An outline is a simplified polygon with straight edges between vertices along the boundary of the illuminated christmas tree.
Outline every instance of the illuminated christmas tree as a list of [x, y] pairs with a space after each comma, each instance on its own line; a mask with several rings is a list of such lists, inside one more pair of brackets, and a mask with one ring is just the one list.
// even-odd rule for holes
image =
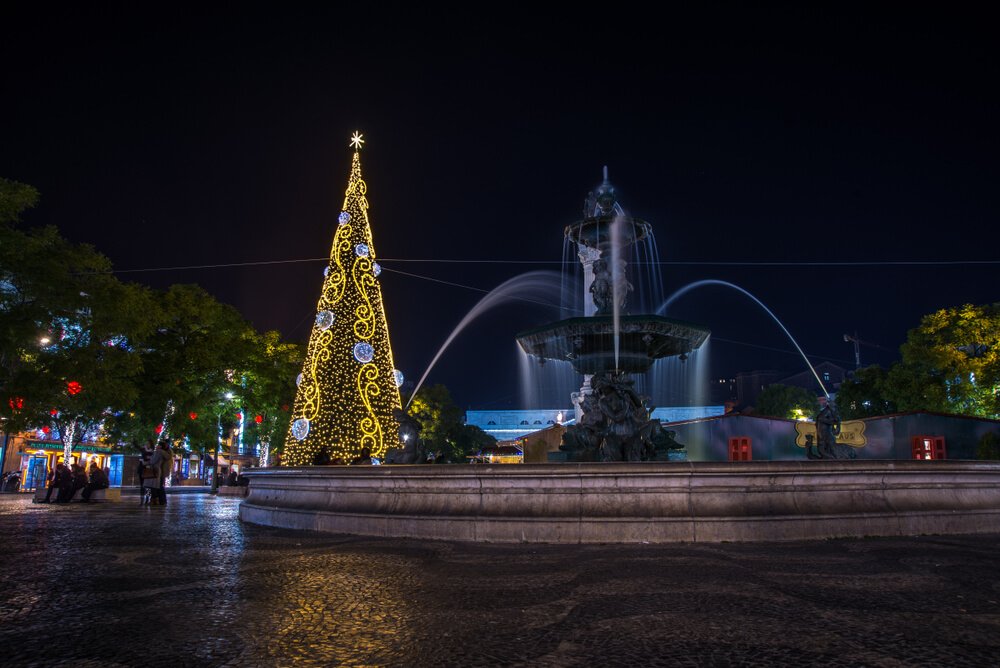
[[354, 150], [352, 167], [310, 338], [294, 404], [290, 431], [282, 461], [284, 465], [298, 466], [327, 461], [349, 463], [360, 457], [383, 457], [387, 449], [398, 447], [398, 426], [392, 411], [401, 407], [398, 386], [402, 375], [395, 370], [378, 278], [381, 269], [376, 261], [368, 215], [367, 186], [362, 179], [359, 152], [364, 140], [356, 132], [350, 141]]

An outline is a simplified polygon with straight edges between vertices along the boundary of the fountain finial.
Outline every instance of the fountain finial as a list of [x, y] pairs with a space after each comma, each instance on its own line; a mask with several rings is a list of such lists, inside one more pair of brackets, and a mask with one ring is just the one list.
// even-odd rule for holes
[[597, 190], [596, 195], [596, 200], [597, 206], [601, 215], [609, 215], [614, 209], [616, 202], [616, 197], [614, 189], [608, 178], [608, 169], [606, 165], [603, 168], [603, 181]]

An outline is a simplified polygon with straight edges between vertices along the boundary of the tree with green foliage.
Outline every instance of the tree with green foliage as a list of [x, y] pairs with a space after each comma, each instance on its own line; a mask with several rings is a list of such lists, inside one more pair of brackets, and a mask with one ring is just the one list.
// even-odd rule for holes
[[198, 285], [174, 285], [157, 295], [155, 308], [150, 309], [149, 316], [156, 330], [148, 337], [142, 352], [142, 370], [139, 392], [127, 415], [119, 415], [110, 433], [115, 439], [141, 444], [158, 435], [174, 440], [185, 439], [193, 451], [214, 452], [218, 444], [220, 428], [234, 422], [241, 405], [232, 399], [242, 396], [242, 372], [245, 361], [253, 355], [256, 332], [235, 308], [221, 303]]
[[302, 366], [305, 351], [302, 346], [281, 341], [279, 331], [269, 331], [254, 337], [252, 354], [245, 360], [244, 375], [247, 381], [244, 390], [244, 405], [251, 410], [253, 419], [246, 421], [245, 438], [261, 444], [261, 466], [272, 462], [274, 454], [282, 452], [288, 432], [291, 415], [290, 407], [295, 398], [296, 390], [295, 378]]
[[495, 444], [495, 439], [477, 427], [464, 424], [462, 411], [455, 405], [449, 392], [445, 386], [439, 384], [421, 388], [409, 405], [407, 413], [414, 418], [422, 425], [420, 437], [425, 450], [435, 463], [467, 463], [469, 454], [474, 454], [486, 446]]
[[855, 370], [852, 376], [843, 382], [837, 393], [837, 406], [843, 419], [857, 419], [889, 414], [897, 411], [889, 378], [889, 371], [876, 365]]
[[36, 206], [39, 199], [39, 192], [32, 186], [0, 177], [0, 226], [13, 226], [20, 222], [21, 213]]
[[8, 432], [37, 428], [60, 436], [68, 458], [73, 446], [88, 436], [138, 446], [161, 436], [203, 452], [216, 453], [221, 435], [237, 426], [243, 413], [243, 437], [279, 450], [287, 433], [295, 376], [304, 358], [300, 346], [281, 342], [278, 332], [259, 333], [232, 307], [223, 304], [196, 285], [175, 285], [162, 292], [119, 281], [113, 275], [110, 261], [88, 245], [69, 242], [52, 226], [24, 231], [17, 228], [22, 211], [38, 202], [38, 192], [29, 186], [0, 178], [0, 415]]
[[996, 418], [1000, 412], [1000, 304], [977, 306], [967, 304], [960, 307], [943, 309], [923, 317], [919, 326], [909, 331], [907, 340], [901, 347], [901, 361], [891, 369], [888, 380], [896, 403], [901, 410], [924, 410]]
[[52, 226], [22, 232], [13, 226], [16, 210], [37, 200], [37, 193], [29, 187], [4, 182], [0, 188], [4, 193], [0, 213], [6, 223], [0, 226], [0, 387], [6, 400], [0, 407], [10, 432], [32, 427], [55, 431], [62, 440], [66, 458], [84, 436], [100, 430], [113, 407], [130, 404], [138, 393], [135, 382], [142, 369], [138, 350], [152, 329], [147, 316], [152, 302], [147, 288], [122, 283], [113, 276], [109, 260], [88, 245], [68, 242]]
[[996, 432], [988, 432], [983, 434], [978, 443], [976, 455], [977, 459], [982, 460], [1000, 460], [1000, 433]]
[[496, 445], [497, 439], [483, 430], [479, 427], [474, 425], [462, 424], [456, 426], [452, 432], [453, 441], [455, 445], [456, 452], [461, 453], [459, 461], [468, 463], [468, 455], [476, 454], [489, 447]]
[[773, 384], [764, 388], [759, 396], [754, 410], [755, 414], [766, 416], [794, 419], [813, 416], [818, 412], [819, 408], [816, 395], [801, 387]]

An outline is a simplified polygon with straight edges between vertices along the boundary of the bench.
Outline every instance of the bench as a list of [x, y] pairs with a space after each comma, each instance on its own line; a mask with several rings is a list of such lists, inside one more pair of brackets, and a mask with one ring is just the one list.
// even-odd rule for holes
[[249, 488], [248, 486], [221, 486], [217, 488], [217, 494], [227, 496], [247, 496]]
[[[90, 502], [102, 501], [117, 502], [121, 501], [121, 489], [117, 487], [113, 488], [109, 488], [94, 490], [90, 498]], [[47, 487], [38, 487], [33, 494], [33, 502], [40, 503], [44, 501], [47, 491]], [[75, 492], [71, 502], [75, 502], [82, 501], [82, 487]], [[52, 491], [50, 502], [54, 502], [58, 496], [58, 489]]]
[[[121, 488], [107, 488], [94, 490], [90, 497], [90, 502], [104, 501], [117, 502], [121, 501]], [[76, 491], [71, 501], [82, 501], [82, 496], [83, 488]]]

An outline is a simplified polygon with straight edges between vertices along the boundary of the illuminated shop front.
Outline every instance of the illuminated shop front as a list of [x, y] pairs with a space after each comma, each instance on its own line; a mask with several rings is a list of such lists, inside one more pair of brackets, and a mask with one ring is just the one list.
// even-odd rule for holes
[[[10, 442], [10, 464], [16, 465], [20, 473], [20, 492], [33, 492], [36, 488], [45, 486], [48, 472], [64, 459], [64, 451], [62, 442], [13, 437]], [[110, 486], [120, 486], [122, 478], [123, 456], [115, 453], [112, 447], [96, 443], [80, 443], [73, 447], [70, 463], [79, 463], [87, 469], [93, 461], [102, 469], [108, 469]]]

